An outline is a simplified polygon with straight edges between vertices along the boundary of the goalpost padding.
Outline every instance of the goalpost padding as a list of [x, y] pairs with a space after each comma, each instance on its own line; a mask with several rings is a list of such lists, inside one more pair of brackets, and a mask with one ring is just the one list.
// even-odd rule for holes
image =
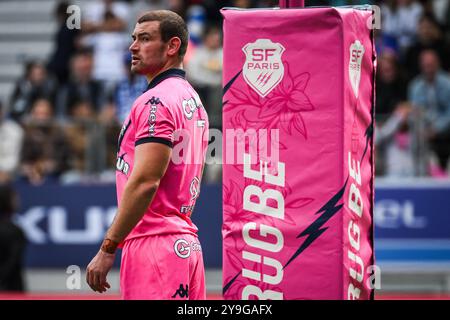
[[374, 177], [373, 152], [375, 48], [371, 26], [372, 10], [368, 6], [348, 8], [261, 9], [223, 9], [224, 24], [223, 119], [223, 293], [225, 299], [370, 299], [373, 293], [372, 287], [374, 258], [373, 253], [373, 219]]

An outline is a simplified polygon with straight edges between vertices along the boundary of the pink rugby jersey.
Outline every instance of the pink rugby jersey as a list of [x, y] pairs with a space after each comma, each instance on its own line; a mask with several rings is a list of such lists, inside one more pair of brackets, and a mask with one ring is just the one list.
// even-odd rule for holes
[[152, 202], [142, 218], [125, 240], [142, 236], [180, 233], [197, 234], [197, 228], [190, 218], [196, 201], [199, 195], [203, 166], [208, 145], [208, 117], [198, 95], [185, 78], [185, 72], [180, 69], [169, 69], [159, 75], [152, 80], [147, 89], [134, 103], [130, 112], [124, 123], [119, 136], [116, 172], [116, 182], [118, 203], [120, 207], [122, 193], [133, 169], [135, 147], [143, 143], [162, 143], [172, 148], [172, 158]]

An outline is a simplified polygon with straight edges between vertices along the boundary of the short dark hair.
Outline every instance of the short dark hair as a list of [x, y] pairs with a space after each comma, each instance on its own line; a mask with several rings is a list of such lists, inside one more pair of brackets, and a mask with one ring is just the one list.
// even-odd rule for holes
[[159, 29], [162, 41], [167, 42], [173, 37], [178, 37], [181, 41], [181, 45], [179, 51], [179, 55], [182, 59], [186, 52], [188, 44], [188, 38], [189, 36], [187, 26], [183, 18], [176, 13], [172, 11], [166, 10], [154, 10], [156, 11], [151, 11], [144, 14], [138, 19], [137, 23], [141, 24], [140, 23], [152, 21], [159, 21], [160, 23]]

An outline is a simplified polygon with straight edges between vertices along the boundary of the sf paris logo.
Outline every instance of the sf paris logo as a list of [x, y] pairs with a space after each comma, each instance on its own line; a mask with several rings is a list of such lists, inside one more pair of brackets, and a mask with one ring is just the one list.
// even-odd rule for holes
[[259, 39], [252, 43], [246, 44], [242, 49], [246, 56], [246, 60], [243, 67], [243, 72], [244, 78], [248, 85], [256, 91], [261, 97], [265, 97], [268, 94], [280, 83], [284, 75], [284, 67], [281, 60], [281, 56], [285, 49], [280, 43], [274, 43], [269, 39]]
[[350, 80], [352, 88], [356, 98], [358, 98], [359, 93], [359, 89], [361, 74], [361, 69], [362, 59], [365, 51], [364, 47], [359, 40], [356, 40], [350, 47], [349, 75]]

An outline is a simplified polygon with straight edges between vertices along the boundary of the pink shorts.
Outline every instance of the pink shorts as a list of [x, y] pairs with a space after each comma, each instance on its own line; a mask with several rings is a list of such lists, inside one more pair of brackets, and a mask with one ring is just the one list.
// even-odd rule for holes
[[200, 243], [197, 237], [189, 234], [174, 234], [172, 235], [160, 235], [134, 238], [126, 241], [123, 246], [120, 273], [120, 291], [123, 299], [180, 300], [204, 300], [206, 295], [204, 265]]

